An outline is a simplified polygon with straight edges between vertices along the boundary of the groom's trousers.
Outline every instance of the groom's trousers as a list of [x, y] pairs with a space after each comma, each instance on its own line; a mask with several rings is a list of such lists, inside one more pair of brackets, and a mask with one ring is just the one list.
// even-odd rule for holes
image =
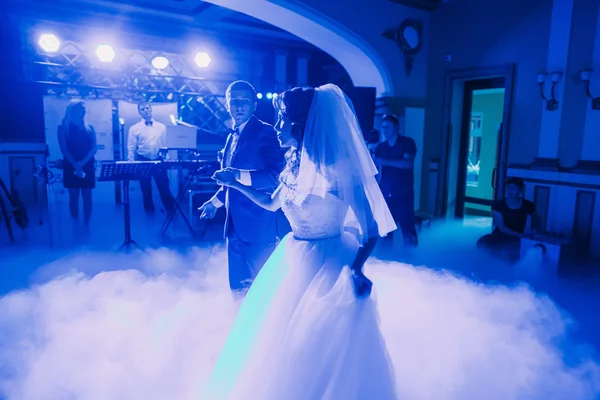
[[275, 237], [270, 241], [249, 242], [241, 240], [236, 233], [234, 228], [230, 227], [227, 237], [227, 244], [229, 280], [231, 290], [241, 290], [249, 288], [253, 280], [275, 249], [277, 244]]

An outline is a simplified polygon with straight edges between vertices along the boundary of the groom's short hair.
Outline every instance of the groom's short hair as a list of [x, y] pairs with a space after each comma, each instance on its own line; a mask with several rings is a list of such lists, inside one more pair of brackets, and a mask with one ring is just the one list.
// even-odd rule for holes
[[399, 126], [399, 122], [398, 118], [394, 116], [389, 114], [385, 114], [382, 118], [382, 122], [384, 121], [388, 121], [395, 125], [397, 127]]
[[256, 100], [256, 91], [254, 87], [248, 82], [243, 80], [239, 80], [231, 83], [228, 87], [226, 91], [226, 96], [228, 99], [231, 95], [231, 91], [244, 91], [248, 92], [253, 100]]

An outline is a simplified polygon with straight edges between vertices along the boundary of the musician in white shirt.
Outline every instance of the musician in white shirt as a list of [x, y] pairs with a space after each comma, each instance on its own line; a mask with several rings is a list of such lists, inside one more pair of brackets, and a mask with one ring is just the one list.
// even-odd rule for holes
[[[133, 161], [153, 161], [158, 159], [158, 155], [160, 148], [167, 148], [166, 125], [152, 119], [152, 107], [150, 103], [146, 102], [142, 102], [138, 104], [138, 111], [143, 120], [130, 127], [128, 137], [128, 160]], [[165, 169], [160, 169], [155, 172], [153, 176], [165, 210], [167, 212], [171, 211], [175, 204], [174, 198], [169, 188], [169, 182], [167, 173]], [[155, 209], [152, 197], [152, 185], [151, 178], [140, 178], [140, 183], [145, 211], [149, 214], [154, 213]]]

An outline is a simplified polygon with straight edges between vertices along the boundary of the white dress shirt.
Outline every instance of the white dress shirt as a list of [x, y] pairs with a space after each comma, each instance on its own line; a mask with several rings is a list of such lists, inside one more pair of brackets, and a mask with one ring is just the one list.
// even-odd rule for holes
[[[243, 130], [249, 121], [246, 121], [237, 128], [239, 134], [232, 136], [232, 142], [230, 147], [230, 151], [228, 155], [229, 160], [231, 160], [236, 149], [238, 142]], [[246, 186], [252, 186], [251, 172], [247, 170], [238, 170], [241, 172], [237, 181]], [[215, 195], [211, 201], [215, 207], [219, 208], [224, 205]]]
[[141, 121], [130, 127], [128, 137], [128, 160], [133, 161], [136, 154], [151, 159], [156, 159], [160, 148], [167, 147], [166, 126], [158, 121], [152, 120], [151, 125], [147, 125], [145, 120], [142, 119]]

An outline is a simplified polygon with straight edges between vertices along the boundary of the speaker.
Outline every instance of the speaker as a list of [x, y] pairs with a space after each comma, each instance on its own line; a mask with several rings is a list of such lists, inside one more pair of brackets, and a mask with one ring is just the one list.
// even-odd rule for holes
[[367, 135], [374, 127], [375, 110], [376, 96], [376, 89], [372, 87], [354, 87], [346, 93], [352, 102], [359, 121], [360, 127], [364, 135]]
[[0, 66], [0, 93], [6, 94], [11, 100], [3, 102], [2, 127], [0, 134], [0, 141], [15, 142], [32, 142], [41, 143], [45, 141], [43, 97], [43, 90], [39, 85], [25, 81], [22, 54], [22, 47], [20, 31], [15, 23], [11, 21], [7, 14], [0, 14], [0, 52], [3, 56]]

